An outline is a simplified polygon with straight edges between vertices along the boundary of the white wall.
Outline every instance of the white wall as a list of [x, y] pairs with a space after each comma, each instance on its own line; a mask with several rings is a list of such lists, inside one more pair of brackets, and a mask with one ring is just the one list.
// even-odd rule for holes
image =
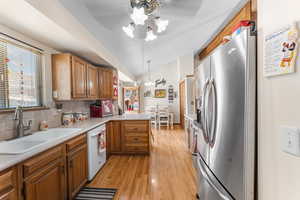
[[[158, 86], [157, 90], [162, 88], [166, 90], [169, 85], [173, 85], [174, 89], [177, 93], [178, 95], [179, 87], [179, 78], [178, 65], [177, 60], [176, 60], [172, 62], [162, 66], [156, 68], [155, 67], [156, 71], [151, 71], [151, 80], [153, 81], [161, 77], [161, 76], [166, 79], [167, 83], [166, 83], [165, 87], [162, 87]], [[141, 112], [143, 112], [146, 106], [157, 105], [155, 104], [164, 105], [170, 105], [171, 109], [174, 113], [175, 117], [174, 121], [175, 123], [179, 123], [179, 99], [177, 94], [177, 97], [172, 104], [169, 104], [168, 99], [169, 98], [164, 98], [162, 99], [158, 98], [144, 97], [144, 92], [148, 89], [144, 86], [144, 82], [148, 82], [148, 74], [146, 74], [138, 79], [138, 81], [141, 87], [140, 89], [141, 101]], [[154, 92], [154, 86], [150, 88], [153, 96]]]
[[296, 68], [297, 72], [293, 74], [289, 75], [267, 78], [263, 77], [262, 73], [263, 65], [263, 36], [270, 33], [295, 21], [300, 21], [300, 0], [258, 0], [258, 30], [259, 34], [258, 57], [258, 79], [259, 89], [258, 93], [259, 109], [258, 117], [259, 127], [258, 137], [259, 143], [258, 151], [259, 157], [259, 192], [259, 200], [300, 200], [300, 158], [282, 152], [280, 148], [280, 125], [300, 127], [300, 119], [298, 111], [300, 110], [300, 75], [299, 71], [300, 63], [300, 58], [299, 54]]
[[192, 75], [194, 70], [194, 54], [191, 52], [192, 53], [188, 54], [178, 57], [177, 62], [178, 66], [178, 70], [179, 80], [183, 80], [187, 75]]

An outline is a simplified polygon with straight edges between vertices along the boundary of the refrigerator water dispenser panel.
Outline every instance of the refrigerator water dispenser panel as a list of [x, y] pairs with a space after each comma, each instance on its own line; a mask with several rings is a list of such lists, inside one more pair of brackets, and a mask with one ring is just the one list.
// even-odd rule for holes
[[281, 135], [281, 147], [284, 152], [300, 157], [300, 129], [295, 127], [281, 127], [281, 131], [280, 129]]

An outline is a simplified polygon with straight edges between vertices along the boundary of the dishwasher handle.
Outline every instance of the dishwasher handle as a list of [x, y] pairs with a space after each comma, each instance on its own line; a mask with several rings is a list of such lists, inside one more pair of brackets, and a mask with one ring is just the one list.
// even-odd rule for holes
[[105, 134], [106, 133], [106, 129], [99, 131], [91, 132], [87, 135], [90, 137], [94, 137], [97, 136], [101, 134]]

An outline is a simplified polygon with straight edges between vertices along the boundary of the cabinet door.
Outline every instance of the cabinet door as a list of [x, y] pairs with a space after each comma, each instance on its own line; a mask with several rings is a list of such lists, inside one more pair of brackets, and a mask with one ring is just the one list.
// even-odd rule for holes
[[87, 70], [87, 86], [88, 90], [87, 92], [88, 98], [95, 99], [99, 98], [98, 97], [98, 69], [95, 67], [91, 65], [88, 65]]
[[40, 171], [34, 174], [25, 180], [24, 186], [25, 188], [25, 199], [28, 200], [64, 200], [66, 195], [65, 194], [65, 174], [64, 161], [65, 160], [62, 159], [50, 164], [46, 167]]
[[106, 91], [107, 98], [111, 98], [112, 100], [113, 96], [113, 74], [112, 70], [107, 70], [106, 73], [107, 84]]
[[113, 74], [111, 69], [106, 69], [100, 68], [99, 71], [99, 84], [100, 98], [103, 98], [112, 99], [113, 95]]
[[0, 200], [17, 200], [16, 191], [12, 190], [8, 191], [10, 192], [4, 193], [4, 194], [0, 196]]
[[104, 76], [103, 69], [99, 68], [98, 71], [98, 78], [99, 88], [98, 86], [99, 90], [99, 98], [104, 98], [104, 82], [105, 82], [104, 80]]
[[79, 191], [84, 185], [87, 181], [88, 172], [87, 169], [87, 146], [88, 145], [84, 144], [74, 151], [68, 155], [68, 190], [69, 198], [70, 200], [74, 198]]
[[85, 62], [78, 58], [74, 56], [72, 56], [72, 97], [75, 98], [86, 98], [87, 96], [87, 89], [86, 85], [87, 81], [87, 65]]
[[15, 200], [19, 199], [17, 197], [17, 169], [16, 168], [6, 171], [0, 173], [0, 200]]
[[122, 152], [121, 145], [122, 147], [121, 134], [121, 122], [119, 121], [112, 121], [114, 122], [109, 122], [107, 129], [107, 144], [108, 152], [113, 154], [114, 153], [120, 153]]

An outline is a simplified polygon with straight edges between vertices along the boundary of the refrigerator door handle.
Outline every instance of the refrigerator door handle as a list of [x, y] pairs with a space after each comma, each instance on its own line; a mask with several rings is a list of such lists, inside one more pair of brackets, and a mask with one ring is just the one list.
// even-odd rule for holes
[[206, 111], [207, 111], [206, 107], [206, 103], [207, 89], [209, 85], [209, 80], [206, 80], [205, 84], [204, 85], [202, 99], [202, 105], [201, 122], [203, 136], [206, 142], [208, 143], [209, 141], [209, 137], [207, 131], [207, 126], [206, 113], [207, 115]]
[[202, 159], [198, 157], [197, 160], [197, 164], [200, 171], [203, 177], [207, 182], [218, 194], [223, 200], [234, 200], [223, 187], [218, 181], [215, 177], [211, 177], [214, 176], [209, 170], [205, 164], [206, 163], [203, 163]]
[[210, 128], [211, 126], [211, 128], [209, 136], [210, 145], [213, 146], [214, 146], [216, 134], [215, 128], [216, 129], [217, 110], [217, 97], [215, 84], [214, 79], [211, 79], [210, 83], [211, 87], [210, 86], [210, 91], [212, 94], [212, 101], [213, 109], [212, 111], [213, 115], [212, 120]]

